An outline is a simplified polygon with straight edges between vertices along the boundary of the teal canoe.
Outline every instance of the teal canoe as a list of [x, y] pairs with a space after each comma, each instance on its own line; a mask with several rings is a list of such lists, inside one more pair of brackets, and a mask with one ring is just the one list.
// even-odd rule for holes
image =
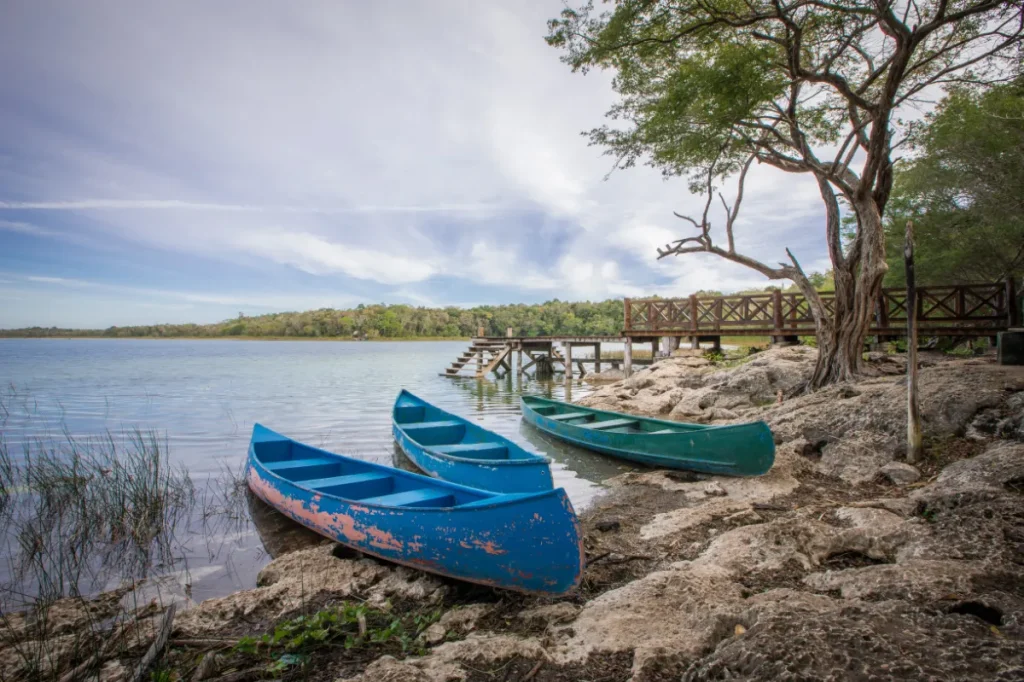
[[674, 422], [594, 409], [532, 396], [524, 396], [521, 400], [522, 415], [526, 422], [558, 439], [612, 456], [652, 466], [734, 476], [754, 476], [766, 473], [773, 465], [775, 448], [772, 434], [765, 422], [756, 422], [717, 426]]

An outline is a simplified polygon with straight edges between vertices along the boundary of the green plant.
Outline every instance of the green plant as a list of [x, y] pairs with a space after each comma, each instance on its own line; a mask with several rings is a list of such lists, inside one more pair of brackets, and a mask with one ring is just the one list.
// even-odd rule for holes
[[725, 360], [725, 356], [720, 349], [709, 349], [702, 352], [702, 357], [713, 363], [717, 363], [721, 362]]
[[440, 618], [440, 609], [403, 615], [394, 615], [387, 609], [374, 608], [364, 603], [343, 602], [308, 615], [303, 614], [276, 624], [272, 631], [259, 637], [244, 637], [235, 644], [233, 651], [244, 656], [263, 657], [267, 662], [267, 672], [275, 675], [297, 666], [304, 666], [311, 656], [324, 647], [341, 647], [347, 650], [392, 646], [397, 646], [402, 653], [423, 651], [418, 647], [417, 637]]
[[164, 668], [155, 670], [150, 673], [150, 682], [172, 682], [175, 678], [172, 670]]

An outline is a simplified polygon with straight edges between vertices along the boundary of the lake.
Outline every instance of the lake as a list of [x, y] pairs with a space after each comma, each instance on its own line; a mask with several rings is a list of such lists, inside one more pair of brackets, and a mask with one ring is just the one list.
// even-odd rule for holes
[[[410, 467], [394, 446], [389, 412], [397, 392], [403, 387], [449, 411], [466, 416], [516, 442], [550, 457], [555, 485], [565, 488], [578, 512], [586, 508], [601, 490], [600, 482], [631, 468], [621, 462], [555, 442], [520, 422], [519, 395], [529, 394], [569, 401], [590, 391], [578, 378], [568, 385], [561, 379], [540, 381], [528, 376], [481, 379], [443, 378], [438, 374], [469, 345], [465, 342], [354, 342], [119, 339], [0, 339], [0, 384], [10, 411], [1, 429], [12, 456], [17, 460], [21, 442], [65, 431], [77, 438], [138, 429], [159, 431], [173, 461], [182, 463], [200, 487], [242, 469], [253, 423], [259, 422], [299, 441], [363, 459]], [[179, 571], [187, 570], [193, 598], [200, 600], [255, 586], [255, 575], [271, 558], [259, 533], [276, 533], [253, 525], [248, 503], [231, 523], [194, 522], [181, 542]], [[8, 577], [10, 569], [0, 564], [0, 582]]]

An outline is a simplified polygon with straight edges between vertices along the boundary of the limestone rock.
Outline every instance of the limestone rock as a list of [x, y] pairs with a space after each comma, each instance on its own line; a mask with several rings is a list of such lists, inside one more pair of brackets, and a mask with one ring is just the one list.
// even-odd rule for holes
[[921, 477], [921, 472], [915, 467], [909, 464], [901, 462], [891, 462], [879, 468], [879, 473], [893, 483], [897, 485], [906, 485], [918, 481]]
[[720, 570], [712, 566], [695, 566], [682, 561], [667, 570], [657, 571], [597, 597], [586, 604], [571, 625], [571, 636], [555, 649], [556, 661], [582, 661], [591, 653], [634, 651], [634, 672], [640, 670], [648, 660], [667, 649], [676, 655], [693, 658], [720, 639], [719, 633], [724, 630], [732, 631], [742, 598], [741, 587]]
[[546, 626], [554, 626], [572, 621], [579, 612], [580, 607], [568, 602], [557, 602], [557, 603], [536, 607], [520, 612], [517, 616], [530, 624], [542, 624]]
[[434, 645], [439, 643], [445, 639], [448, 630], [440, 623], [434, 623], [427, 628], [423, 633], [422, 637], [425, 642], [430, 645]]
[[881, 600], [898, 599], [928, 601], [939, 600], [949, 595], [971, 593], [975, 581], [991, 573], [991, 566], [985, 562], [976, 562], [941, 560], [910, 560], [896, 564], [885, 564], [835, 571], [825, 571], [806, 576], [803, 581], [810, 589], [822, 592], [838, 590], [844, 599]]
[[493, 610], [493, 605], [483, 603], [481, 604], [472, 604], [449, 610], [439, 619], [438, 624], [446, 630], [450, 630], [465, 634], [475, 629], [478, 621]]
[[856, 431], [845, 434], [843, 438], [827, 445], [821, 451], [821, 459], [817, 467], [820, 472], [826, 475], [833, 476], [855, 484], [871, 481], [882, 467], [891, 463], [899, 448], [899, 442], [889, 434], [870, 431]]
[[727, 496], [728, 492], [718, 483], [713, 481], [706, 484], [703, 489], [704, 494], [708, 496], [718, 497], [719, 496]]
[[727, 523], [735, 525], [746, 525], [760, 523], [764, 520], [762, 518], [757, 512], [752, 509], [746, 509], [727, 516], [723, 520]]
[[333, 556], [331, 544], [317, 547], [285, 554], [269, 564], [259, 573], [256, 589], [240, 591], [222, 598], [207, 600], [177, 617], [175, 621], [175, 632], [182, 637], [209, 637], [239, 621], [261, 618], [272, 619], [301, 607], [303, 602], [328, 592], [332, 598], [342, 599], [357, 595], [373, 605], [381, 606], [391, 598], [414, 599], [436, 604], [445, 590], [439, 579], [429, 574], [402, 567], [393, 567], [368, 559], [340, 559]]
[[988, 624], [976, 618], [916, 607], [904, 602], [882, 602], [809, 610], [797, 610], [780, 607], [764, 610], [759, 614], [756, 624], [740, 637], [732, 637], [718, 645], [710, 655], [692, 663], [681, 677], [686, 682], [729, 679], [762, 682], [781, 680], [876, 680], [890, 682], [960, 679], [1008, 681], [1020, 679], [1024, 669], [1024, 650], [1016, 639], [1002, 639], [994, 636]]
[[972, 458], [952, 463], [944, 469], [933, 483], [914, 492], [912, 498], [924, 500], [969, 493], [987, 493], [992, 494], [1003, 493], [1017, 481], [1024, 481], [1024, 443], [1006, 442], [995, 444], [982, 454]]

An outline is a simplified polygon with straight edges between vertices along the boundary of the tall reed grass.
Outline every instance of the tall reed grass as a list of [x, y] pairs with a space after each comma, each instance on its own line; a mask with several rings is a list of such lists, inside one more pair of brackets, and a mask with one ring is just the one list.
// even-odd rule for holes
[[4, 542], [0, 552], [7, 560], [6, 575], [0, 567], [0, 608], [21, 602], [44, 601], [87, 594], [103, 587], [107, 581], [145, 577], [153, 566], [175, 562], [176, 533], [187, 523], [196, 501], [196, 490], [185, 468], [170, 464], [165, 440], [156, 432], [137, 429], [91, 437], [76, 437], [61, 423], [57, 432], [42, 428], [25, 438], [25, 414], [18, 414], [21, 423], [16, 435], [6, 429], [14, 411], [23, 410], [31, 403], [13, 399], [10, 391], [0, 397], [0, 541]]

